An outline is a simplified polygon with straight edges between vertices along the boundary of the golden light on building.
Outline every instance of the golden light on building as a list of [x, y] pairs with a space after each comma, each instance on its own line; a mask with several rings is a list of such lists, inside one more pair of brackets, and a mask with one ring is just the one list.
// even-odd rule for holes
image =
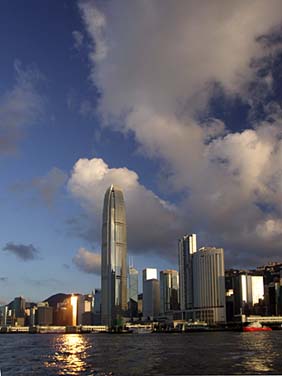
[[78, 300], [77, 296], [72, 295], [71, 298], [72, 314], [72, 325], [75, 326], [77, 325], [77, 300]]

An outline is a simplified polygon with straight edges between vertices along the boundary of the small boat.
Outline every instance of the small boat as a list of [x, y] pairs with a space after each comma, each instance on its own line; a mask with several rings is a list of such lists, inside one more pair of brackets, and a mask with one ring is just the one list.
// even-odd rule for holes
[[250, 332], [267, 331], [272, 331], [272, 329], [270, 327], [264, 326], [259, 322], [253, 322], [248, 325], [243, 327], [243, 332]]

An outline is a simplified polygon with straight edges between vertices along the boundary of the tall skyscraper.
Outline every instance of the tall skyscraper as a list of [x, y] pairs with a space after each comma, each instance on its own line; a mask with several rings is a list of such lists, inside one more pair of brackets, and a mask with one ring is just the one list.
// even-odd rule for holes
[[179, 239], [178, 244], [179, 271], [179, 278], [180, 300], [180, 310], [191, 309], [193, 306], [193, 277], [192, 258], [193, 254], [195, 254], [197, 250], [196, 234], [192, 234], [190, 235], [186, 235]]
[[193, 305], [194, 315], [194, 319], [209, 322], [226, 322], [225, 297], [225, 282], [224, 259], [224, 252], [222, 248], [208, 247], [202, 247], [193, 256], [193, 295], [194, 301]]
[[102, 324], [110, 326], [115, 325], [121, 325], [123, 313], [127, 308], [127, 242], [126, 223], [125, 204], [122, 189], [112, 184], [105, 193], [103, 212], [102, 239], [102, 271], [101, 275], [102, 279], [101, 288], [102, 286], [101, 303], [101, 316]]
[[160, 313], [165, 314], [171, 311], [175, 310], [179, 310], [179, 278], [177, 270], [165, 270], [160, 272]]

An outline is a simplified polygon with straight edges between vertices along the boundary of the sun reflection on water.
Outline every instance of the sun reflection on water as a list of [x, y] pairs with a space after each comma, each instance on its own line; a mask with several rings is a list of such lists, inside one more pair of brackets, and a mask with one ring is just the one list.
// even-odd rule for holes
[[86, 356], [87, 349], [91, 346], [86, 340], [84, 336], [79, 334], [67, 334], [65, 335], [61, 335], [54, 338], [54, 344], [55, 352], [50, 356], [48, 361], [44, 363], [46, 368], [51, 368], [56, 369], [56, 375], [76, 375], [80, 374], [86, 370]]
[[242, 336], [243, 343], [243, 347], [245, 347], [246, 355], [247, 355], [242, 363], [242, 364], [248, 373], [252, 372], [260, 373], [271, 372], [273, 369], [273, 360], [276, 354], [275, 348], [274, 348], [270, 337], [272, 333], [252, 333], [252, 335], [246, 336]]

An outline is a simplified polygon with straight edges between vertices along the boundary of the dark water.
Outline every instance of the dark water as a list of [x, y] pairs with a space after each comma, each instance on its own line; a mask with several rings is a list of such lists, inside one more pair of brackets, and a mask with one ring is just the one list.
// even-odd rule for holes
[[99, 334], [80, 335], [76, 334], [61, 335], [43, 334], [39, 335], [21, 334], [0, 335], [0, 367], [2, 371], [2, 376], [29, 375], [127, 375], [150, 375], [229, 374], [282, 374], [282, 331], [274, 331], [272, 332], [244, 333], [227, 332], [180, 334], [125, 334], [121, 335]]

